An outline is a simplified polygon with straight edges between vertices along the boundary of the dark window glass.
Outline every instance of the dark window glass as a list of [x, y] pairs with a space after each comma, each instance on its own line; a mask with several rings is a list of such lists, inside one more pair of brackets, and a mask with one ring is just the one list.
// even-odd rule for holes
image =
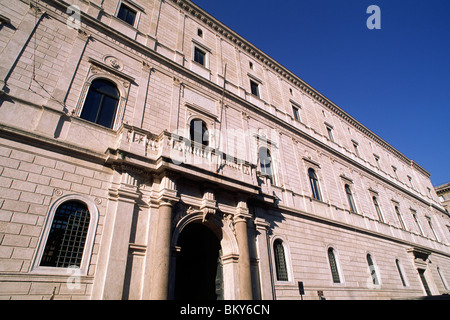
[[201, 144], [205, 146], [209, 146], [209, 133], [206, 125], [205, 122], [199, 119], [195, 119], [191, 121], [190, 128], [190, 139], [195, 142]]
[[194, 61], [204, 66], [205, 66], [205, 61], [206, 53], [203, 51], [196, 47], [195, 46], [194, 53]]
[[122, 3], [120, 6], [119, 11], [117, 17], [127, 23], [132, 26], [134, 26], [134, 24], [136, 16], [136, 11], [133, 10]]
[[259, 97], [259, 87], [258, 83], [254, 82], [255, 81], [250, 80], [251, 92], [252, 95]]
[[315, 169], [310, 168], [308, 171], [309, 178], [311, 186], [313, 198], [317, 200], [321, 200], [320, 190], [319, 183], [318, 179], [314, 170]]
[[114, 121], [119, 100], [119, 92], [116, 86], [110, 81], [102, 79], [98, 79], [93, 81], [89, 89], [80, 117], [91, 122], [96, 123], [105, 127], [112, 128]]
[[329, 248], [328, 251], [328, 255], [330, 266], [331, 271], [334, 284], [335, 283], [340, 283], [340, 278], [339, 274], [336, 260], [333, 248]]
[[274, 243], [274, 252], [276, 269], [277, 279], [279, 281], [288, 281], [288, 275], [285, 256], [284, 249], [283, 245], [281, 240], [276, 240]]
[[86, 205], [78, 201], [69, 201], [60, 205], [57, 209], [54, 216], [40, 265], [45, 266], [66, 268], [72, 266], [80, 267], [90, 220], [90, 215]]

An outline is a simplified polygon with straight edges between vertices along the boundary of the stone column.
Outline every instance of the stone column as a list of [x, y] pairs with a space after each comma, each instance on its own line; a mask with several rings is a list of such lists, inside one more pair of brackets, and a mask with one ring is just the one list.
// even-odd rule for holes
[[257, 250], [259, 261], [259, 268], [261, 292], [261, 300], [272, 300], [273, 298], [271, 267], [270, 268], [269, 249], [268, 244], [267, 229], [271, 225], [264, 220], [260, 218], [256, 218], [254, 222], [256, 227], [257, 235]]
[[171, 229], [173, 206], [179, 199], [176, 196], [177, 192], [175, 188], [175, 181], [173, 177], [167, 175], [161, 178], [160, 190], [158, 196], [159, 207], [158, 212], [157, 232], [155, 244], [153, 248], [152, 269], [151, 284], [150, 299], [155, 300], [167, 300], [169, 297], [169, 283], [170, 265], [171, 243]]
[[235, 228], [239, 251], [239, 260], [238, 264], [239, 270], [239, 278], [240, 294], [239, 299], [244, 300], [252, 300], [252, 287], [251, 276], [250, 261], [248, 241], [247, 226], [247, 221], [251, 216], [248, 210], [246, 201], [239, 201], [234, 218]]

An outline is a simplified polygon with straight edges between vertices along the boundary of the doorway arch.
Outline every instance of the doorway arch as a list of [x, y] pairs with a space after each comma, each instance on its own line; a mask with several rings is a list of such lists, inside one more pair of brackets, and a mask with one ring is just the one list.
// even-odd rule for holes
[[223, 277], [221, 259], [221, 249], [220, 240], [214, 232], [202, 223], [194, 222], [185, 226], [179, 235], [177, 241], [177, 246], [178, 250], [176, 260], [174, 298], [178, 300], [182, 299], [203, 300], [212, 300], [223, 299]]

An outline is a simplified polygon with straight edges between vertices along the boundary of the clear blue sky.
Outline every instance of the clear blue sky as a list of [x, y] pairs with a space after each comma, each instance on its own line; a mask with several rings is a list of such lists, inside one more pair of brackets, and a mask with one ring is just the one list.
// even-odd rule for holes
[[[450, 0], [294, 0], [269, 1], [265, 0], [193, 0], [193, 2], [263, 51], [316, 89], [398, 150], [430, 172], [433, 185], [439, 185], [450, 181]], [[381, 30], [369, 30], [365, 24], [370, 15], [365, 12], [370, 5], [377, 5], [381, 10]]]

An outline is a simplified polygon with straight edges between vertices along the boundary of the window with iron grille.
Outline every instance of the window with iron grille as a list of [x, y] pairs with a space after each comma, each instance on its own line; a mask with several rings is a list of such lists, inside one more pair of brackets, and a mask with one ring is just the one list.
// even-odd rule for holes
[[379, 282], [375, 267], [374, 263], [373, 262], [372, 258], [370, 254], [366, 254], [368, 255], [366, 256], [370, 272], [373, 284], [375, 285], [379, 285]]
[[330, 266], [331, 271], [334, 284], [335, 283], [340, 283], [340, 278], [336, 259], [333, 248], [329, 248], [328, 251], [328, 255]]
[[90, 214], [87, 207], [84, 203], [77, 201], [68, 201], [61, 204], [57, 209], [54, 216], [41, 261], [40, 265], [43, 266], [66, 268], [72, 266], [80, 267], [89, 226], [90, 218]]
[[287, 267], [284, 249], [283, 244], [281, 240], [277, 239], [274, 243], [274, 253], [276, 270], [277, 278], [278, 281], [288, 281], [288, 276]]

